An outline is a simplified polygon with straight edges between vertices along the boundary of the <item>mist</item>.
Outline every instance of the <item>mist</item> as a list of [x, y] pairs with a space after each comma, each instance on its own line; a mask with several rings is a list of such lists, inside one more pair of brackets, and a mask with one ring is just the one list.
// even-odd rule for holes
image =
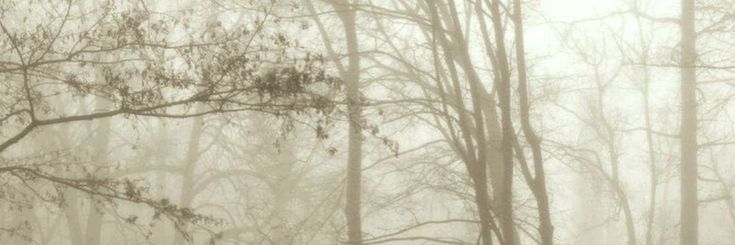
[[735, 244], [735, 123], [735, 9], [731, 0], [654, 1], [518, 0], [151, 0], [122, 1], [92, 0], [0, 1], [0, 245], [33, 244], [43, 245], [334, 244], [363, 245], [388, 244], [568, 245], [702, 245]]

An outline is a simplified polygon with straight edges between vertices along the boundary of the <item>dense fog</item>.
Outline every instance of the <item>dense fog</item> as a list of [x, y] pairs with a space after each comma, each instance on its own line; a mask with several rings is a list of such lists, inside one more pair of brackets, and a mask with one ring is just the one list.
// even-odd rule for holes
[[731, 0], [276, 0], [0, 0], [0, 245], [275, 244], [309, 244], [654, 245], [704, 245], [735, 244], [735, 105], [735, 3]]

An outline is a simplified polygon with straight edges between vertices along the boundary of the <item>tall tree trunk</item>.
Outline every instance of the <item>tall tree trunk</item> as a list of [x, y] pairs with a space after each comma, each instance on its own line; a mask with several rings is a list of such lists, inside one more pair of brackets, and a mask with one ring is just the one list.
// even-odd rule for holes
[[[105, 168], [107, 163], [111, 129], [111, 120], [108, 118], [99, 120], [97, 127], [94, 132], [95, 135], [93, 139], [94, 145], [92, 148], [93, 152], [92, 162], [99, 167], [98, 171], [102, 176], [106, 176], [107, 172]], [[101, 210], [102, 206], [98, 204], [98, 202], [92, 198], [89, 198], [90, 206], [88, 213], [85, 237], [85, 245], [101, 245], [103, 211]]]
[[516, 50], [516, 54], [518, 74], [518, 88], [520, 101], [521, 127], [527, 141], [531, 148], [533, 160], [535, 177], [531, 179], [529, 185], [536, 200], [539, 218], [540, 245], [553, 245], [553, 227], [550, 214], [549, 200], [546, 185], [545, 171], [543, 165], [544, 162], [541, 150], [541, 141], [534, 131], [530, 122], [530, 108], [528, 96], [528, 85], [526, 67], [523, 25], [522, 6], [520, 0], [514, 0], [513, 5], [513, 18], [515, 30]]
[[[436, 2], [427, 0], [426, 3], [431, 16], [432, 30], [432, 50], [438, 80], [440, 76], [438, 70], [442, 69], [437, 41], [441, 43], [444, 53], [443, 57], [449, 72], [451, 84], [450, 89], [454, 98], [453, 108], [455, 108], [458, 115], [458, 123], [463, 139], [452, 139], [456, 146], [464, 144], [464, 147], [453, 147], [464, 163], [473, 184], [474, 197], [480, 222], [480, 230], [481, 244], [486, 245], [492, 244], [492, 232], [494, 221], [490, 211], [491, 209], [487, 180], [487, 160], [489, 148], [487, 142], [485, 133], [482, 101], [484, 89], [468, 55], [464, 37], [459, 26], [458, 16], [453, 1], [448, 1], [449, 15], [445, 19], [450, 28], [445, 30], [439, 16]], [[466, 74], [470, 86], [473, 109], [471, 114], [465, 108], [464, 99], [455, 62], [459, 64]], [[445, 102], [442, 81], [437, 80], [441, 92], [442, 100]], [[451, 33], [453, 42], [449, 41], [444, 33]], [[449, 126], [454, 122], [448, 122]], [[476, 141], [476, 147], [472, 141]]]
[[510, 88], [510, 72], [506, 50], [504, 43], [504, 30], [502, 25], [499, 7], [499, 1], [495, 0], [489, 5], [492, 19], [495, 37], [497, 64], [498, 73], [501, 79], [495, 79], [501, 113], [502, 136], [501, 147], [501, 151], [503, 163], [503, 186], [501, 194], [499, 198], [501, 199], [500, 216], [501, 221], [500, 224], [504, 237], [504, 245], [515, 245], [518, 238], [515, 232], [514, 226], [513, 203], [513, 174], [514, 170], [513, 163], [513, 138], [514, 132], [511, 115]]
[[349, 133], [347, 169], [346, 203], [345, 212], [347, 222], [348, 244], [352, 245], [357, 244], [362, 244], [361, 200], [361, 176], [362, 148], [362, 115], [361, 100], [359, 91], [360, 67], [360, 62], [358, 42], [356, 28], [356, 11], [349, 1], [345, 1], [335, 5], [338, 15], [342, 22], [344, 28], [348, 55], [348, 65], [343, 77], [346, 85], [349, 128]]
[[[497, 106], [495, 99], [487, 90], [483, 90], [483, 110], [485, 117], [485, 123], [488, 135], [487, 145], [488, 155], [488, 175], [490, 178], [490, 182], [495, 198], [492, 206], [496, 208], [502, 206], [502, 198], [500, 198], [504, 188], [504, 184], [505, 176], [503, 172], [504, 168], [501, 151], [502, 137], [502, 129], [498, 119]], [[494, 48], [493, 43], [490, 39], [489, 29], [486, 24], [485, 20], [486, 12], [484, 11], [482, 2], [478, 1], [475, 6], [475, 10], [477, 17], [486, 54], [492, 65], [492, 73], [494, 76], [494, 83], [497, 84], [501, 76], [496, 54], [494, 52]], [[517, 228], [514, 226], [513, 234], [517, 234]]]
[[[646, 228], [646, 233], [645, 237], [646, 241], [646, 245], [653, 245], [653, 228], [655, 223], [656, 213], [656, 205], [658, 190], [658, 173], [656, 164], [656, 160], [653, 143], [653, 131], [650, 112], [650, 71], [648, 67], [648, 49], [645, 48], [642, 61], [644, 65], [643, 70], [643, 101], [644, 121], [646, 133], [646, 141], [648, 153], [649, 169], [650, 176], [649, 177], [650, 184], [649, 191], [650, 199], [648, 209]], [[643, 40], [640, 44], [644, 45]], [[642, 31], [639, 35], [643, 35]]]
[[[194, 195], [193, 191], [194, 183], [194, 172], [201, 153], [199, 148], [201, 136], [203, 132], [203, 126], [204, 122], [203, 117], [196, 117], [192, 122], [189, 138], [186, 157], [184, 163], [181, 167], [181, 174], [182, 182], [180, 192], [179, 206], [182, 208], [191, 208]], [[180, 245], [185, 244], [185, 232], [190, 232], [184, 227], [175, 227], [174, 233], [174, 237], [172, 245]], [[197, 109], [198, 112], [202, 111], [203, 107], [200, 105]], [[176, 228], [183, 229], [178, 231]], [[185, 224], [181, 224], [180, 225], [185, 226]]]
[[469, 173], [473, 176], [474, 189], [475, 191], [475, 201], [478, 208], [478, 215], [481, 221], [481, 230], [482, 244], [492, 244], [492, 239], [491, 224], [493, 223], [490, 208], [487, 179], [488, 153], [489, 149], [485, 129], [485, 120], [483, 110], [483, 96], [484, 89], [478, 74], [476, 72], [469, 55], [465, 37], [460, 26], [459, 15], [457, 11], [453, 0], [449, 0], [448, 3], [451, 19], [451, 23], [454, 23], [453, 32], [456, 37], [451, 40], [455, 40], [454, 44], [457, 48], [451, 50], [458, 52], [452, 55], [463, 70], [467, 79], [469, 84], [472, 107], [472, 115], [474, 126], [473, 134], [477, 145], [476, 150], [477, 154], [474, 170]]
[[[92, 137], [94, 144], [91, 148], [92, 152], [92, 163], [98, 167], [97, 172], [103, 178], [107, 176], [106, 164], [108, 160], [111, 124], [111, 118], [105, 118], [98, 121], [89, 123], [98, 125], [93, 132], [94, 136]], [[84, 236], [85, 236], [85, 245], [101, 245], [102, 221], [104, 215], [101, 209], [104, 208], [92, 197], [88, 198], [89, 203], [89, 207]], [[108, 105], [103, 99], [97, 98], [94, 105], [95, 109], [108, 109]], [[101, 4], [92, 2], [89, 7], [85, 4], [79, 8], [85, 8], [94, 9]], [[98, 80], [102, 80], [102, 74], [94, 74]]]
[[[84, 245], [85, 240], [83, 224], [81, 218], [80, 204], [84, 199], [79, 196], [80, 192], [77, 191], [70, 188], [66, 188], [61, 191], [63, 202], [62, 206], [64, 214], [66, 220], [66, 224], [71, 244], [77, 245], [75, 244]], [[63, 124], [54, 126], [56, 134], [54, 140], [45, 139], [51, 144], [49, 147], [56, 149], [65, 147], [69, 145], [70, 140], [79, 141], [73, 135], [72, 130], [71, 132], [72, 125], [66, 124]], [[84, 112], [86, 112], [87, 107], [83, 102], [77, 110]], [[60, 97], [57, 105], [63, 105], [64, 101]]]
[[694, 245], [698, 244], [698, 204], [697, 181], [698, 174], [697, 165], [697, 119], [696, 84], [696, 67], [695, 69], [696, 58], [695, 5], [695, 0], [682, 0], [681, 5], [681, 60], [681, 112], [680, 141], [681, 165], [680, 169], [681, 177], [681, 210], [680, 217], [681, 221], [680, 232], [680, 245]]
[[349, 128], [348, 138], [347, 181], [345, 200], [345, 213], [347, 224], [347, 244], [362, 244], [361, 200], [362, 154], [362, 114], [361, 99], [359, 90], [360, 68], [360, 58], [356, 27], [356, 10], [349, 0], [328, 1], [335, 9], [343, 25], [347, 48], [348, 64], [346, 68], [337, 56], [332, 46], [332, 42], [325, 26], [321, 21], [311, 1], [303, 0], [304, 3], [318, 26], [325, 47], [346, 85]]

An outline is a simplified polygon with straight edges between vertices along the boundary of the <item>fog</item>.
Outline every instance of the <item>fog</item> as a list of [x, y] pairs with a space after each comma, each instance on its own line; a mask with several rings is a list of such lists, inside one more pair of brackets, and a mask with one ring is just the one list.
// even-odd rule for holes
[[735, 128], [733, 124], [735, 89], [735, 2], [724, 0], [655, 1], [651, 0], [196, 0], [130, 1], [80, 0], [22, 1], [0, 0], [0, 244], [86, 245], [185, 244], [381, 244], [698, 245], [735, 244]]

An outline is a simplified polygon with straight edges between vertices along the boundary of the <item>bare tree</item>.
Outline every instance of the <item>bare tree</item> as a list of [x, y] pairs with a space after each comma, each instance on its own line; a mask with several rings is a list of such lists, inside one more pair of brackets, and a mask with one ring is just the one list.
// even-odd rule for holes
[[500, 206], [501, 227], [505, 236], [504, 244], [513, 245], [517, 243], [518, 238], [515, 229], [513, 210], [513, 172], [514, 174], [513, 153], [514, 130], [511, 114], [511, 107], [510, 70], [507, 53], [505, 45], [505, 30], [503, 26], [499, 1], [494, 1], [488, 5], [491, 15], [495, 41], [495, 48], [497, 64], [495, 68], [498, 70], [495, 82], [501, 114], [502, 135], [501, 150], [503, 165], [503, 188], [500, 194], [501, 203]]
[[[531, 177], [530, 173], [526, 173], [528, 185], [536, 199], [539, 218], [540, 245], [551, 245], [554, 243], [553, 238], [553, 229], [549, 201], [546, 184], [546, 179], [544, 167], [544, 161], [541, 146], [541, 139], [536, 133], [531, 124], [529, 112], [531, 106], [529, 102], [527, 70], [525, 55], [525, 39], [524, 39], [522, 6], [520, 0], [513, 0], [513, 17], [516, 45], [516, 53], [518, 76], [518, 84], [521, 127], [527, 141], [531, 148], [535, 176]], [[520, 161], [521, 166], [527, 166], [524, 161]], [[523, 152], [516, 152], [523, 157]], [[522, 168], [527, 172], [528, 167]]]
[[362, 107], [360, 88], [360, 52], [357, 34], [357, 25], [356, 21], [357, 11], [356, 6], [349, 0], [338, 0], [334, 1], [325, 1], [333, 7], [343, 26], [346, 46], [346, 54], [348, 61], [346, 66], [336, 57], [336, 53], [331, 47], [333, 42], [317, 15], [311, 1], [305, 1], [311, 13], [319, 26], [321, 35], [331, 59], [336, 63], [339, 73], [345, 83], [347, 106], [347, 115], [349, 127], [348, 146], [346, 199], [345, 214], [347, 222], [347, 244], [362, 244], [361, 196], [362, 174], [362, 154], [363, 130]]

